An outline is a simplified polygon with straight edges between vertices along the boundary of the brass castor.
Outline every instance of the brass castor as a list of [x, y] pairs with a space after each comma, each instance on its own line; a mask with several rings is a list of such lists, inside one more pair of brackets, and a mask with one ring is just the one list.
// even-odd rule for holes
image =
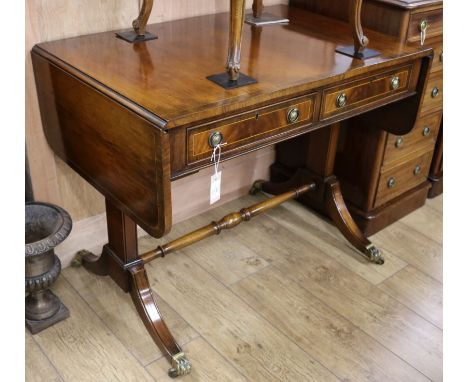
[[251, 195], [254, 195], [262, 191], [262, 185], [267, 181], [263, 180], [255, 180], [253, 184], [249, 191], [250, 196]]
[[172, 366], [170, 370], [169, 368], [168, 374], [171, 378], [175, 378], [179, 376], [188, 375], [191, 371], [191, 364], [189, 360], [188, 360], [183, 352], [180, 352], [172, 357]]
[[366, 255], [370, 261], [376, 264], [380, 265], [384, 264], [385, 260], [381, 252], [373, 243], [366, 248]]

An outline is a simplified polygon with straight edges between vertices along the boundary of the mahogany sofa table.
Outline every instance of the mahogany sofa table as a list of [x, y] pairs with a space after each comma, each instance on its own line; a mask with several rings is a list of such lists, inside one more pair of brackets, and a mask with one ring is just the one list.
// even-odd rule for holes
[[[32, 54], [44, 130], [49, 144], [55, 153], [105, 196], [109, 239], [98, 261], [83, 261], [86, 267], [97, 274], [108, 275], [126, 292], [130, 292], [141, 318], [152, 337], [172, 364], [170, 376], [184, 375], [190, 371], [190, 365], [160, 315], [152, 294], [144, 266], [147, 262], [238, 224], [286, 200], [297, 197], [310, 199], [323, 206], [346, 238], [371, 261], [382, 263], [381, 254], [360, 232], [346, 208], [333, 169], [340, 121], [360, 114], [375, 120], [375, 125], [395, 134], [405, 134], [413, 127], [425, 85], [433, 50], [418, 46], [408, 46], [388, 36], [366, 31], [371, 42], [369, 47], [380, 52], [379, 56], [363, 60], [356, 59], [334, 52], [338, 46], [353, 44], [348, 24], [288, 6], [267, 7], [268, 12], [289, 19], [289, 24], [244, 28], [241, 72], [255, 79], [256, 83], [227, 90], [208, 80], [208, 76], [222, 72], [228, 38], [229, 14], [218, 14], [163, 23], [147, 28], [159, 38], [131, 44], [108, 32], [40, 44], [34, 47]], [[136, 227], [140, 226], [153, 237], [163, 237], [171, 228], [171, 181], [209, 167], [214, 137], [224, 143], [222, 157], [223, 161], [318, 129], [322, 132], [321, 144], [311, 144], [307, 155], [314, 158], [285, 183], [255, 185], [277, 196], [228, 216], [203, 228], [145, 254], [138, 254]]]

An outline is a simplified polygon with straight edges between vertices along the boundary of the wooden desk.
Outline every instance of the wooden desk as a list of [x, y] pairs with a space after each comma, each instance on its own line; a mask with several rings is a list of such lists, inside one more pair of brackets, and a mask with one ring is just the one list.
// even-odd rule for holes
[[[376, 248], [364, 238], [346, 209], [333, 168], [340, 121], [363, 114], [381, 128], [396, 134], [405, 134], [413, 127], [426, 82], [432, 50], [422, 47], [408, 47], [394, 38], [369, 31], [370, 48], [379, 50], [382, 55], [363, 61], [335, 53], [336, 46], [353, 43], [347, 24], [286, 6], [267, 7], [269, 12], [289, 18], [291, 24], [244, 29], [242, 72], [256, 79], [256, 84], [229, 90], [223, 89], [205, 78], [210, 75], [222, 72], [226, 50], [228, 14], [219, 14], [170, 22], [148, 27], [160, 38], [132, 45], [115, 37], [114, 33], [102, 33], [40, 44], [34, 47], [32, 55], [44, 129], [49, 144], [57, 154], [105, 196], [109, 239], [98, 262], [85, 261], [86, 268], [100, 274], [109, 274], [123, 290], [130, 291], [142, 319], [151, 335], [177, 370], [172, 375], [183, 374], [187, 361], [158, 312], [144, 268], [144, 263], [226, 228], [230, 228], [289, 198], [301, 195], [323, 205], [345, 236], [358, 249], [376, 263], [382, 260]], [[154, 237], [161, 237], [171, 229], [170, 181], [210, 166], [211, 148], [207, 140], [213, 132], [221, 133], [226, 144], [223, 148], [222, 161], [319, 129], [326, 142], [308, 153], [310, 158], [321, 158], [318, 165], [305, 165], [289, 180], [281, 184], [263, 184], [264, 189], [281, 195], [264, 204], [232, 215], [176, 242], [140, 256], [137, 249], [136, 223]]]
[[[375, 128], [372, 120], [366, 121], [359, 117], [354, 118], [341, 126], [340, 142], [335, 165], [335, 173], [340, 179], [343, 195], [353, 217], [365, 236], [370, 236], [425, 204], [427, 196], [432, 197], [439, 195], [443, 187], [442, 156], [443, 146], [442, 142], [443, 64], [442, 44], [443, 20], [443, 0], [365, 0], [363, 4], [362, 22], [365, 27], [394, 37], [407, 44], [423, 45], [434, 49], [434, 57], [422, 106], [414, 128], [408, 135], [394, 134]], [[346, 11], [348, 0], [291, 0], [290, 5], [308, 10], [341, 20], [347, 20], [348, 16]], [[278, 161], [272, 168], [272, 176], [279, 178], [284, 170]], [[425, 37], [422, 42], [421, 25], [425, 25]], [[287, 150], [287, 143], [276, 151]], [[315, 139], [312, 133], [310, 139]]]

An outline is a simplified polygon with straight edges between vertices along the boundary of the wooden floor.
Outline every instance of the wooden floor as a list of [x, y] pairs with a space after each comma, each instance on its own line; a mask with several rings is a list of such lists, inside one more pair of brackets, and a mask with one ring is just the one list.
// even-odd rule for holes
[[[152, 263], [147, 268], [152, 286], [168, 325], [192, 362], [194, 372], [180, 380], [209, 382], [240, 381], [394, 381], [442, 381], [442, 197], [437, 197], [420, 209], [372, 237], [376, 245], [385, 251], [386, 263], [382, 266], [370, 264], [352, 249], [334, 227], [295, 202], [290, 202], [232, 230]], [[168, 364], [147, 334], [134, 309], [130, 297], [119, 290], [110, 278], [94, 276], [82, 269], [66, 268], [53, 288], [72, 313], [69, 319], [35, 336], [26, 333], [26, 381], [169, 381], [167, 374]], [[226, 213], [260, 200], [262, 196], [247, 196], [175, 226], [169, 237], [174, 237], [220, 217]], [[152, 247], [157, 241], [148, 237], [140, 241], [141, 251]]]

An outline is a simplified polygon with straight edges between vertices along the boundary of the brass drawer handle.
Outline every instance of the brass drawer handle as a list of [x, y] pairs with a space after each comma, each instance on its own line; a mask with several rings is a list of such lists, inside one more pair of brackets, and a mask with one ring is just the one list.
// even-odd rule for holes
[[422, 32], [426, 31], [429, 25], [427, 19], [423, 19], [423, 21], [422, 19], [419, 26], [419, 30]]
[[400, 78], [397, 76], [393, 76], [391, 79], [391, 88], [394, 90], [398, 89], [400, 86]]
[[223, 140], [223, 136], [221, 132], [217, 131], [216, 131], [214, 132], [213, 132], [209, 135], [208, 142], [211, 148], [214, 148], [220, 144]]
[[394, 188], [396, 184], [396, 181], [394, 177], [392, 177], [388, 180], [387, 184], [388, 188]]
[[439, 89], [437, 86], [433, 88], [431, 92], [431, 96], [432, 98], [436, 98], [439, 94]]
[[288, 123], [294, 123], [298, 121], [299, 119], [300, 113], [298, 108], [291, 108], [287, 113], [287, 119]]
[[398, 137], [395, 142], [395, 146], [396, 148], [400, 148], [403, 144], [403, 137]]
[[338, 95], [336, 99], [336, 106], [339, 108], [341, 108], [345, 106], [347, 102], [347, 97], [345, 93], [342, 93]]
[[426, 126], [425, 128], [424, 126], [423, 133], [422, 131], [423, 136], [429, 136], [430, 132], [430, 127]]
[[421, 165], [416, 165], [413, 172], [415, 176], [416, 175], [419, 175], [421, 173], [422, 169]]
[[429, 25], [429, 24], [427, 20], [425, 19], [421, 20], [419, 27], [420, 33], [421, 46], [422, 44], [423, 46], [426, 38], [427, 27], [428, 29]]

